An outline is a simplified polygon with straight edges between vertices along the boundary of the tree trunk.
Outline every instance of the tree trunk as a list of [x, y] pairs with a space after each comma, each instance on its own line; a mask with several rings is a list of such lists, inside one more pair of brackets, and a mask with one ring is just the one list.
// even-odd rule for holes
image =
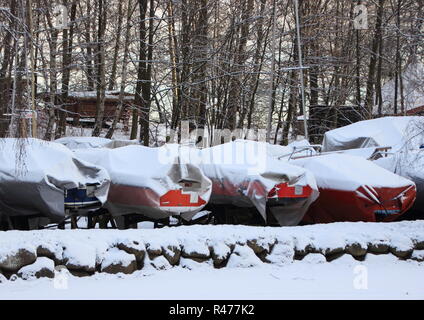
[[130, 32], [131, 26], [130, 22], [133, 11], [131, 0], [128, 0], [127, 5], [127, 17], [126, 21], [127, 21], [125, 33], [124, 48], [124, 54], [122, 64], [122, 69], [120, 77], [121, 81], [120, 85], [119, 100], [117, 109], [115, 111], [113, 122], [107, 133], [105, 137], [111, 139], [116, 128], [116, 126], [120, 119], [122, 115], [123, 108], [124, 102], [124, 97], [127, 78], [127, 68], [129, 51], [130, 37]]
[[377, 17], [376, 21], [374, 38], [372, 43], [371, 54], [368, 73], [368, 77], [366, 86], [365, 113], [365, 118], [370, 119], [372, 118], [372, 115], [375, 89], [375, 74], [379, 43], [381, 42], [382, 32], [382, 22], [384, 10], [384, 0], [379, 0], [378, 2]]
[[104, 0], [99, 0], [99, 5], [98, 9], [99, 13], [98, 25], [97, 52], [97, 85], [96, 116], [96, 120], [92, 135], [99, 137], [103, 126], [105, 106], [105, 92], [106, 88], [105, 71], [105, 47], [104, 38], [106, 22], [106, 10]]

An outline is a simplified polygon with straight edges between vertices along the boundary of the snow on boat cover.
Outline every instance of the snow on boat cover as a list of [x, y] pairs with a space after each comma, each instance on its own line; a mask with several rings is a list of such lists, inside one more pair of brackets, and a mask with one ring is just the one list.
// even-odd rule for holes
[[213, 189], [210, 204], [229, 204], [238, 207], [256, 207], [266, 222], [267, 220], [267, 207], [279, 224], [284, 226], [297, 225], [302, 219], [308, 207], [318, 196], [318, 189], [313, 175], [307, 170], [274, 159], [268, 156], [266, 151], [267, 143], [244, 140], [238, 140], [231, 142], [197, 151], [202, 171], [213, 181]]
[[106, 201], [110, 181], [107, 172], [102, 168], [78, 159], [71, 151], [62, 145], [53, 142], [49, 142], [36, 139], [18, 139], [6, 138], [0, 140], [0, 214], [11, 216], [44, 216], [49, 218], [53, 221], [61, 221], [65, 215], [65, 196], [67, 191], [80, 188], [84, 189], [92, 185], [92, 196], [102, 204]]
[[56, 142], [64, 145], [68, 148], [72, 150], [80, 149], [97, 148], [111, 148], [111, 149], [124, 146], [131, 145], [139, 145], [139, 142], [136, 140], [128, 140], [110, 139], [99, 137], [88, 137], [82, 136], [84, 137], [65, 137], [54, 140]]
[[382, 157], [372, 162], [379, 166], [401, 176], [411, 180], [416, 184], [417, 192], [417, 197], [411, 211], [413, 211], [412, 216], [419, 215], [422, 219], [424, 216], [424, 149], [418, 149], [414, 150], [409, 150], [395, 153], [392, 155], [386, 157]]
[[326, 152], [351, 149], [373, 147], [391, 147], [394, 152], [404, 149], [415, 149], [424, 144], [424, 117], [414, 116], [409, 117], [386, 117], [362, 121], [326, 132], [324, 136], [322, 152]]
[[104, 167], [109, 173], [112, 181], [107, 202], [105, 206], [112, 215], [116, 216], [137, 213], [153, 219], [160, 219], [175, 215], [181, 215], [184, 219], [189, 220], [208, 203], [211, 192], [211, 181], [205, 176], [196, 164], [182, 162], [179, 154], [183, 154], [187, 148], [180, 147], [176, 145], [167, 145], [157, 148], [153, 148], [136, 145], [131, 145], [113, 149], [104, 148], [90, 149], [74, 149], [75, 154], [82, 159]]

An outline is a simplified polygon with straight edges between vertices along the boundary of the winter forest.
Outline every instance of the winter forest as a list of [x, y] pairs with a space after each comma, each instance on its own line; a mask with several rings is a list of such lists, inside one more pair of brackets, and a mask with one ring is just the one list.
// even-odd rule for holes
[[[189, 121], [190, 128], [225, 129], [248, 128], [268, 128], [268, 142], [285, 144], [297, 135], [304, 135], [303, 114], [307, 113], [310, 141], [319, 142], [324, 131], [364, 119], [378, 117], [385, 113], [382, 89], [387, 80], [395, 83], [388, 97], [392, 106], [391, 114], [404, 115], [406, 111], [403, 72], [408, 66], [422, 62], [424, 0], [379, 0], [359, 1], [337, 0], [295, 1], [287, 0], [61, 0], [55, 3], [45, 0], [0, 0], [0, 137], [36, 137], [48, 140], [74, 134], [70, 130], [82, 127], [84, 117], [72, 108], [70, 97], [92, 97], [92, 115], [83, 135], [114, 137], [118, 130], [146, 145], [157, 143], [158, 127], [177, 130], [183, 120]], [[112, 99], [117, 107], [107, 114], [108, 99]]]

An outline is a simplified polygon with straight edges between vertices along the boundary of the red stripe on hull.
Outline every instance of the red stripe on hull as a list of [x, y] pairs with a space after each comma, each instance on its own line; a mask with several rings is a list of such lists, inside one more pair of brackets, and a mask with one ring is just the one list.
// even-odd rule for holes
[[[305, 223], [326, 223], [348, 221], [356, 221], [375, 222], [379, 221], [386, 222], [393, 221], [408, 210], [414, 202], [416, 195], [416, 190], [414, 186], [408, 186], [399, 188], [368, 188], [368, 193], [362, 186], [354, 191], [349, 191], [330, 189], [319, 189], [320, 194], [318, 199], [312, 204], [302, 220]], [[378, 205], [377, 201], [382, 203]], [[369, 193], [373, 194], [375, 198], [371, 195]]]
[[163, 207], [200, 207], [206, 204], [206, 200], [205, 202], [200, 196], [197, 196], [197, 201], [193, 202], [192, 202], [190, 194], [186, 193], [183, 193], [183, 190], [179, 189], [181, 190], [171, 190], [161, 197], [160, 198], [160, 205]]
[[[221, 181], [212, 179], [213, 186], [212, 187], [212, 195], [222, 197], [239, 197], [242, 195], [249, 197], [256, 197], [261, 196], [265, 197], [266, 189], [264, 185], [259, 180], [251, 181], [244, 181], [239, 184], [234, 184], [226, 179]], [[275, 200], [282, 199], [297, 199], [295, 198], [303, 199], [311, 197], [313, 190], [309, 185], [303, 186], [289, 186], [288, 183], [276, 184], [267, 194], [267, 198]]]
[[112, 203], [130, 206], [142, 206], [154, 208], [168, 208], [168, 209], [181, 207], [190, 208], [197, 208], [205, 205], [206, 203], [199, 195], [196, 201], [191, 202], [191, 197], [189, 193], [183, 193], [184, 191], [180, 189], [178, 190], [171, 190], [161, 196], [149, 188], [120, 185], [113, 184], [111, 185], [108, 197], [108, 201]]

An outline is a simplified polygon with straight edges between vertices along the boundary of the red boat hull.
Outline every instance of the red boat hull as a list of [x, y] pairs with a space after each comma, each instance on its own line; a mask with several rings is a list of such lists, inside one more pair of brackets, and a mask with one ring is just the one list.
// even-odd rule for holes
[[371, 188], [362, 186], [356, 190], [352, 191], [319, 188], [320, 196], [309, 208], [302, 221], [304, 223], [310, 224], [315, 223], [326, 223], [346, 221], [383, 222], [389, 222], [395, 220], [409, 209], [414, 203], [416, 195], [416, 189], [414, 185], [397, 188]]

